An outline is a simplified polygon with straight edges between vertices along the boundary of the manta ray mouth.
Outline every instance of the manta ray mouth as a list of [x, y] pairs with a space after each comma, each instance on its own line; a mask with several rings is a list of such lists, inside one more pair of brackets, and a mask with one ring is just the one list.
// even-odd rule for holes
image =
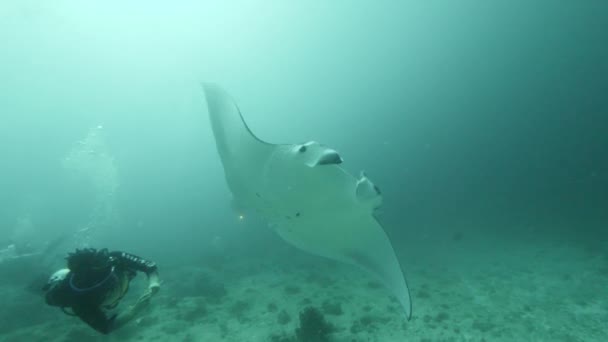
[[333, 165], [340, 164], [344, 161], [343, 160], [339, 154], [335, 151], [331, 150], [323, 154], [319, 159], [316, 164], [317, 165]]

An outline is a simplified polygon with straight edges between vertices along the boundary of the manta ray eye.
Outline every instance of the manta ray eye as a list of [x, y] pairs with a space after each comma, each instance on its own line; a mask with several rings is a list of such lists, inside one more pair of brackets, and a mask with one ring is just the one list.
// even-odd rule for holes
[[307, 146], [303, 145], [301, 146], [300, 147], [298, 151], [301, 153], [303, 153], [307, 151]]
[[378, 195], [381, 195], [382, 193], [378, 186], [374, 185], [374, 189]]

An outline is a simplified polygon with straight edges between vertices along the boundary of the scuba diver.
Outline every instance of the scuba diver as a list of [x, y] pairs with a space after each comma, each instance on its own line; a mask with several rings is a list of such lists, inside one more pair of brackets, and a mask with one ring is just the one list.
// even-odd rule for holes
[[[60, 307], [66, 314], [78, 317], [94, 329], [102, 333], [106, 334], [123, 326], [143, 310], [149, 303], [151, 297], [158, 292], [160, 285], [157, 268], [154, 262], [148, 261], [134, 255], [122, 252], [110, 252], [106, 249], [97, 250], [92, 248], [88, 248], [69, 253], [67, 259], [67, 268], [56, 271], [49, 279], [43, 290], [47, 292], [45, 296], [47, 305]], [[128, 290], [130, 282], [136, 275], [138, 271], [147, 274], [148, 285], [135, 304], [117, 314], [109, 314], [110, 310], [115, 309]]]

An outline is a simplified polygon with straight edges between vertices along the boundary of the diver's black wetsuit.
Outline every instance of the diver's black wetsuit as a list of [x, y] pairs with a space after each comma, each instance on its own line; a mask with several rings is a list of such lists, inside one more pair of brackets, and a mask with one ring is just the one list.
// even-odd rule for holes
[[[83, 293], [74, 288], [70, 282], [72, 273], [71, 271], [62, 282], [55, 288], [46, 294], [46, 301], [48, 305], [61, 307], [65, 312], [65, 308], [72, 308], [73, 314], [101, 333], [106, 334], [112, 331], [116, 313], [108, 318], [104, 311], [104, 301], [108, 292], [113, 291], [112, 287], [103, 286], [89, 293]], [[125, 276], [130, 280], [135, 277], [137, 271], [145, 273], [148, 276], [158, 269], [155, 263], [125, 252], [110, 252], [111, 263], [114, 267], [114, 272], [119, 279]], [[119, 303], [117, 299], [114, 306]]]

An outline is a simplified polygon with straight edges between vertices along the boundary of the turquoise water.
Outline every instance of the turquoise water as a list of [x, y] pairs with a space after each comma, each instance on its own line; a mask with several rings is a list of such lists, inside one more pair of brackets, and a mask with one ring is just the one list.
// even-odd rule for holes
[[[464, 1], [459, 3], [398, 1], [201, 2], [37, 1], [4, 1], [0, 5], [0, 146], [0, 248], [19, 257], [0, 260], [0, 291], [5, 299], [0, 314], [0, 339], [7, 341], [94, 341], [102, 338], [79, 321], [45, 305], [39, 288], [49, 274], [63, 265], [66, 252], [86, 245], [128, 251], [158, 262], [164, 284], [148, 313], [106, 339], [114, 341], [291, 341], [296, 339], [300, 313], [307, 307], [319, 308], [334, 327], [330, 341], [607, 341], [608, 303], [605, 297], [608, 274], [608, 133], [608, 45], [608, 5], [599, 0], [581, 3]], [[315, 139], [339, 151], [349, 172], [365, 171], [381, 189], [385, 200], [378, 216], [387, 231], [408, 278], [413, 304], [413, 319], [407, 323], [384, 288], [357, 269], [299, 251], [277, 237], [262, 218], [240, 212], [233, 206], [208, 120], [204, 97], [199, 82], [218, 82], [234, 97], [253, 132], [272, 143], [299, 143]], [[144, 285], [139, 277], [132, 288]]]

